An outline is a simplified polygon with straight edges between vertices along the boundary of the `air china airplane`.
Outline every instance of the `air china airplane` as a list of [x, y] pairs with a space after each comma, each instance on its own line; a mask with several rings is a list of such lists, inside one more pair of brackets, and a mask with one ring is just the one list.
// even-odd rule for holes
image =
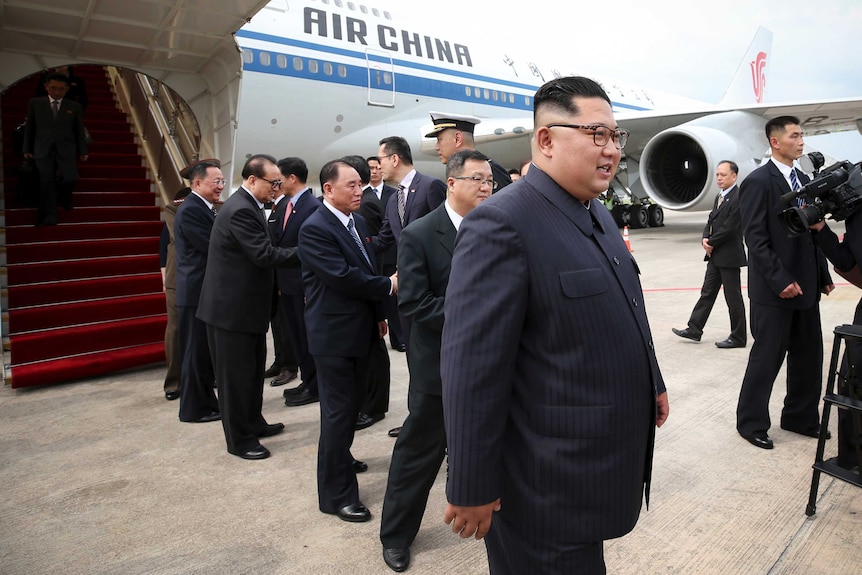
[[[482, 119], [474, 135], [478, 149], [511, 169], [529, 160], [532, 129], [532, 95], [544, 81], [574, 72], [511, 60], [507, 54], [487, 54], [475, 43], [460, 43], [441, 34], [426, 34], [396, 22], [391, 13], [360, 2], [337, 0], [273, 0], [236, 34], [243, 58], [243, 79], [239, 102], [235, 162], [240, 167], [247, 156], [262, 151], [304, 157], [314, 175], [325, 161], [348, 154], [373, 155], [381, 138], [400, 134], [410, 142], [417, 170], [442, 176], [443, 169], [434, 151], [434, 141], [423, 137], [430, 129], [430, 110], [477, 116]], [[709, 104], [599, 78], [611, 98], [618, 125], [632, 132], [613, 189], [633, 194], [636, 199], [631, 218], [633, 226], [661, 225], [662, 208], [688, 211], [709, 210], [718, 190], [711, 172], [720, 159], [732, 159], [739, 164], [741, 178], [758, 166], [769, 151], [762, 131], [767, 118], [788, 114], [799, 116], [807, 133], [815, 134], [862, 129], [862, 99], [774, 104], [763, 103], [773, 33], [759, 28], [720, 104]]]

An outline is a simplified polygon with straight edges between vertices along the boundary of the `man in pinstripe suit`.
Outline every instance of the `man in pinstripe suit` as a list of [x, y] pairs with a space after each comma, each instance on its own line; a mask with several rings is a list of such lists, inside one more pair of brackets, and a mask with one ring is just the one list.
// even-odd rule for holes
[[572, 77], [548, 81], [535, 95], [531, 167], [526, 176], [479, 205], [462, 222], [456, 242], [446, 300], [441, 355], [441, 369], [448, 452], [447, 506], [444, 518], [461, 537], [485, 538], [491, 574], [552, 573], [605, 574], [602, 541], [626, 534], [635, 526], [645, 491], [648, 499], [655, 426], [664, 424], [669, 410], [666, 390], [655, 355], [636, 266], [607, 210], [594, 198], [607, 189], [617, 169], [627, 133], [617, 128], [608, 96], [598, 84], [586, 78]]

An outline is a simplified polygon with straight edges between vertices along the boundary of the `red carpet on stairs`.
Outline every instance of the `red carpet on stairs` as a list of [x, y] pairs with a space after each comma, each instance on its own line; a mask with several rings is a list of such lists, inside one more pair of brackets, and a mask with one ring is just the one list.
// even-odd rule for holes
[[6, 382], [14, 388], [70, 381], [164, 361], [165, 302], [158, 262], [158, 238], [161, 230], [160, 211], [128, 120], [115, 101], [105, 69], [98, 66], [75, 66], [74, 73], [85, 81], [89, 102], [84, 121], [93, 139], [87, 163], [79, 163], [80, 179], [73, 195], [73, 211], [59, 210], [59, 226], [34, 228], [36, 212], [17, 199], [16, 171], [22, 159], [13, 150], [13, 129], [25, 119], [28, 100], [35, 95], [40, 75], [32, 76], [8, 88], [0, 96], [0, 117], [2, 121], [4, 197], [5, 209], [1, 232], [5, 245], [2, 267], [3, 338]]

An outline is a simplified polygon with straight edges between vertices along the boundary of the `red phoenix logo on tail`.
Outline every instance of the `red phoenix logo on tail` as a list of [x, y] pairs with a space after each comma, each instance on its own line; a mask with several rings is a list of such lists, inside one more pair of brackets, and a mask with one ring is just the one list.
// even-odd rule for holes
[[767, 53], [763, 52], [759, 52], [755, 60], [750, 63], [754, 95], [757, 103], [762, 103], [763, 98], [765, 91], [766, 79], [764, 71], [766, 64]]

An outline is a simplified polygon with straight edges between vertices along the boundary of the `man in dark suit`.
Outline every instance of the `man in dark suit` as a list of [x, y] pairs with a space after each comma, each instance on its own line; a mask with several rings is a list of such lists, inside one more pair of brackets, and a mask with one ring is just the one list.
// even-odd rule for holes
[[450, 156], [446, 170], [448, 192], [446, 201], [427, 216], [421, 218], [404, 230], [399, 248], [399, 276], [400, 308], [412, 321], [411, 347], [408, 357], [411, 375], [408, 396], [409, 413], [399, 434], [393, 451], [381, 521], [381, 538], [384, 562], [396, 572], [404, 571], [410, 563], [410, 546], [418, 533], [429, 493], [442, 463], [446, 447], [440, 374], [440, 348], [444, 319], [443, 308], [457, 229], [463, 218], [474, 208], [491, 195], [493, 188], [493, 173], [487, 157], [474, 150], [463, 150]]
[[[454, 153], [460, 150], [475, 150], [474, 134], [475, 126], [482, 121], [477, 117], [440, 112], [429, 112], [434, 128], [424, 137], [436, 139], [435, 151], [443, 164], [447, 163], [449, 157]], [[494, 192], [498, 191], [513, 182], [508, 170], [497, 161], [489, 159], [494, 175]]]
[[687, 328], [681, 330], [672, 327], [672, 332], [681, 337], [695, 341], [700, 341], [706, 322], [722, 285], [730, 316], [731, 332], [727, 339], [714, 343], [720, 349], [745, 347], [747, 339], [745, 308], [741, 290], [740, 269], [746, 262], [739, 211], [737, 181], [738, 167], [734, 161], [726, 160], [719, 163], [716, 170], [716, 180], [721, 191], [710, 214], [702, 236], [702, 245], [706, 253], [704, 257], [707, 267], [700, 297], [691, 314]]
[[[296, 354], [296, 345], [288, 325], [288, 310], [281, 304], [277, 280], [273, 292], [272, 316], [270, 320], [270, 330], [272, 335], [274, 351], [274, 360], [264, 373], [265, 378], [273, 378], [270, 382], [270, 386], [276, 387], [285, 385], [298, 377], [298, 358]], [[283, 210], [289, 201], [284, 191], [284, 183], [280, 188], [276, 190], [276, 196], [272, 203], [269, 214], [268, 224], [270, 228], [270, 238], [277, 243], [276, 236], [281, 234], [281, 221], [276, 222], [280, 205], [283, 217]]]
[[178, 343], [182, 352], [179, 416], [180, 421], [198, 423], [216, 421], [221, 418], [218, 401], [213, 390], [215, 379], [205, 323], [196, 317], [207, 265], [211, 231], [216, 217], [214, 203], [218, 201], [225, 184], [219, 161], [204, 160], [184, 169], [182, 175], [190, 181], [192, 190], [178, 209], [174, 221], [174, 234], [176, 247], [177, 277]]
[[[608, 211], [596, 198], [607, 189], [615, 174], [628, 133], [617, 128], [608, 96], [596, 81], [570, 76], [548, 82], [535, 93], [531, 167], [527, 175], [472, 210], [459, 227], [444, 308], [441, 367], [448, 454], [447, 506], [444, 518], [462, 538], [485, 536], [491, 573], [577, 573], [583, 575], [605, 573], [602, 542], [628, 533], [635, 526], [645, 492], [648, 500], [655, 426], [664, 424], [669, 408], [664, 383], [657, 363], [636, 265]], [[626, 350], [625, 362], [620, 360], [619, 349]]]
[[[318, 402], [318, 387], [316, 369], [313, 358], [309, 351], [305, 319], [305, 301], [301, 267], [276, 269], [276, 278], [279, 295], [278, 305], [284, 310], [286, 322], [294, 348], [293, 354], [299, 364], [301, 375], [301, 383], [296, 387], [284, 391], [284, 401], [286, 406], [299, 406]], [[286, 196], [279, 204], [270, 219], [274, 222], [270, 228], [274, 244], [280, 247], [295, 248], [298, 243], [300, 228], [307, 218], [320, 208], [320, 204], [314, 196], [312, 190], [306, 185], [308, 170], [306, 163], [302, 159], [295, 157], [280, 159], [277, 164], [283, 179], [283, 187]]]
[[263, 459], [270, 456], [270, 451], [261, 445], [258, 438], [274, 435], [284, 430], [283, 423], [267, 424], [262, 414], [262, 397], [266, 356], [266, 336], [270, 315], [274, 278], [273, 266], [297, 266], [299, 262], [294, 248], [280, 248], [272, 245], [263, 209], [264, 203], [273, 199], [275, 190], [281, 186], [280, 174], [273, 157], [265, 155], [253, 155], [242, 169], [243, 184], [223, 205], [213, 226], [207, 263], [197, 317], [207, 323], [207, 336], [213, 360], [218, 392], [218, 399], [228, 452], [244, 459]]
[[57, 73], [52, 73], [46, 76], [45, 88], [49, 96], [33, 98], [29, 101], [24, 138], [24, 156], [35, 160], [40, 176], [37, 226], [57, 225], [57, 205], [58, 201], [66, 210], [72, 209], [72, 192], [78, 179], [77, 160], [86, 161], [88, 157], [82, 109], [78, 103], [65, 98], [69, 85], [67, 76]]
[[769, 402], [773, 383], [787, 355], [787, 391], [781, 418], [781, 428], [817, 438], [820, 422], [818, 409], [821, 396], [823, 355], [819, 303], [821, 292], [828, 295], [834, 288], [825, 259], [809, 233], [790, 238], [778, 216], [784, 207], [780, 197], [808, 182], [808, 178], [794, 167], [794, 161], [803, 154], [803, 132], [796, 117], [782, 116], [767, 121], [765, 131], [772, 153], [771, 159], [750, 174], [740, 185], [740, 207], [744, 234], [749, 256], [748, 290], [750, 301], [751, 330], [754, 341], [743, 380], [737, 408], [737, 429], [741, 436], [757, 447], [772, 450], [773, 442], [767, 433], [770, 427]]
[[[366, 219], [371, 237], [378, 235], [382, 224], [384, 215], [390, 198], [396, 195], [397, 189], [387, 185], [384, 181], [379, 159], [375, 155], [365, 159], [370, 172], [369, 184], [364, 190], [359, 212]], [[393, 349], [402, 352], [406, 351], [406, 344], [403, 337], [398, 312], [398, 300], [396, 294], [384, 301], [384, 312], [387, 320], [390, 345]], [[378, 254], [378, 268], [381, 274], [388, 276], [396, 272], [397, 246]]]
[[[446, 185], [438, 179], [417, 172], [413, 167], [412, 154], [408, 143], [403, 137], [391, 136], [380, 141], [378, 157], [384, 180], [397, 185], [396, 193], [387, 203], [383, 223], [379, 234], [373, 238], [374, 247], [380, 253], [396, 249], [403, 229], [412, 222], [431, 212], [445, 200]], [[409, 346], [410, 327], [408, 319], [399, 311], [399, 317], [404, 342]], [[389, 436], [396, 437], [401, 428], [394, 428], [389, 431]]]
[[192, 189], [188, 187], [184, 187], [175, 194], [173, 201], [164, 207], [164, 222], [161, 234], [159, 251], [161, 272], [163, 281], [163, 291], [166, 297], [166, 304], [167, 320], [165, 334], [166, 373], [163, 385], [163, 390], [166, 399], [170, 401], [179, 399], [182, 368], [182, 354], [178, 338], [178, 311], [176, 301], [176, 263], [174, 229], [174, 223], [177, 210]]
[[367, 372], [372, 345], [387, 333], [380, 302], [397, 289], [396, 279], [377, 275], [375, 259], [364, 219], [355, 213], [361, 203], [362, 189], [358, 172], [343, 160], [333, 160], [324, 165], [320, 174], [324, 200], [318, 211], [311, 215], [300, 229], [299, 248], [306, 298], [306, 319], [309, 347], [317, 368], [321, 418], [318, 454], [318, 486], [319, 508], [322, 512], [336, 515], [344, 521], [361, 522], [370, 520], [371, 512], [360, 502], [356, 472], [367, 469], [366, 464], [356, 461], [351, 453], [356, 423], [368, 376]]

